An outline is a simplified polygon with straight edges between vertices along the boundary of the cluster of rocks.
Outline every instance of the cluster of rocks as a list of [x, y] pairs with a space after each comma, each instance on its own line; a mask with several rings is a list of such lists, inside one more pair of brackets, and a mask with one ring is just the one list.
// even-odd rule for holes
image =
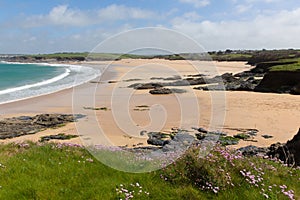
[[42, 114], [31, 117], [32, 116], [24, 116], [9, 118], [4, 119], [0, 121], [0, 139], [4, 139], [18, 137], [24, 135], [34, 134], [48, 128], [54, 128], [62, 126], [66, 124], [66, 123], [73, 122], [77, 119], [83, 117], [82, 115], [78, 115], [58, 114]]
[[180, 93], [185, 93], [186, 91], [187, 90], [172, 88], [173, 89], [165, 88], [156, 88], [158, 89], [153, 89], [148, 92], [151, 94], [155, 94], [153, 95], [158, 94], [165, 94]]
[[149, 90], [149, 93], [155, 95], [167, 94], [178, 93], [185, 93], [186, 91], [186, 90], [174, 88], [167, 88], [163, 87], [168, 85], [164, 83], [163, 83], [136, 83], [128, 86], [129, 88], [133, 88], [137, 90]]
[[68, 135], [61, 133], [60, 134], [54, 135], [45, 136], [41, 137], [40, 142], [43, 142], [53, 140], [67, 140], [78, 137], [78, 135]]
[[[222, 143], [220, 144], [225, 145], [232, 145], [237, 144], [238, 139], [242, 139], [246, 140], [256, 135], [258, 131], [256, 129], [252, 129], [245, 133], [238, 134], [232, 137], [227, 135], [223, 132], [213, 131], [209, 131], [202, 128], [197, 128], [197, 132], [194, 136], [183, 130], [179, 130], [170, 134], [163, 133], [159, 132], [148, 132], [148, 138], [147, 143], [152, 145], [159, 146], [159, 148], [155, 147], [150, 147], [147, 149], [154, 150], [159, 150], [160, 152], [164, 152], [180, 150], [184, 150], [189, 147], [193, 144], [203, 144], [203, 142], [209, 142], [209, 141]], [[279, 143], [273, 144], [269, 147], [259, 147], [251, 145], [237, 149], [244, 155], [247, 156], [260, 156], [264, 157], [267, 156], [271, 158], [276, 158], [292, 166], [300, 166], [300, 128], [298, 132], [293, 139], [284, 144]]]
[[[160, 132], [151, 132], [147, 133], [148, 137], [147, 143], [152, 145], [161, 146], [165, 146], [165, 145], [170, 143], [176, 136], [179, 133], [191, 136], [195, 142], [199, 141], [218, 142], [223, 145], [234, 145], [238, 144], [239, 140], [244, 140], [253, 141], [251, 137], [255, 136], [258, 131], [255, 129], [251, 129], [242, 133], [232, 136], [228, 136], [227, 133], [219, 131], [210, 131], [203, 128], [192, 128], [197, 132], [193, 132], [194, 136], [190, 135], [187, 131], [178, 129], [169, 134]], [[143, 134], [145, 134], [144, 131]]]
[[267, 154], [270, 157], [277, 158], [288, 164], [292, 166], [300, 166], [300, 129], [299, 129], [297, 134], [292, 138], [293, 139], [286, 142], [288, 143], [282, 144], [278, 143], [274, 144], [271, 145]]
[[300, 128], [298, 132], [298, 133], [294, 136], [292, 140], [287, 141], [287, 143], [277, 143], [273, 144], [268, 147], [257, 147], [252, 145], [244, 147], [239, 149], [243, 154], [244, 155], [249, 156], [253, 156], [257, 155], [262, 156], [267, 156], [271, 158], [275, 158], [280, 160], [285, 163], [291, 166], [300, 166]]
[[[176, 90], [167, 88], [162, 88], [170, 86], [172, 87], [183, 86], [192, 86], [201, 85], [198, 87], [194, 87], [194, 89], [201, 90], [222, 90], [245, 91], [253, 91], [260, 82], [262, 77], [263, 77], [264, 73], [259, 73], [248, 71], [249, 72], [244, 72], [234, 75], [231, 73], [226, 73], [222, 75], [211, 78], [207, 78], [204, 74], [191, 75], [186, 78], [182, 78], [178, 76], [171, 77], [167, 78], [151, 78], [151, 80], [169, 80], [166, 82], [159, 82], [139, 83], [135, 83], [128, 86], [129, 88], [133, 88], [137, 90], [147, 89], [154, 90], [149, 93], [154, 94], [163, 94], [178, 93]], [[175, 81], [169, 81], [173, 79]], [[204, 84], [206, 86], [200, 86]]]
[[204, 90], [220, 90], [241, 91], [253, 91], [258, 84], [260, 83], [261, 79], [261, 74], [257, 74], [248, 72], [244, 73], [241, 73], [234, 75], [231, 73], [226, 73], [220, 76], [217, 76], [213, 78], [207, 80], [207, 84], [211, 84], [211, 85], [196, 87], [193, 89]]

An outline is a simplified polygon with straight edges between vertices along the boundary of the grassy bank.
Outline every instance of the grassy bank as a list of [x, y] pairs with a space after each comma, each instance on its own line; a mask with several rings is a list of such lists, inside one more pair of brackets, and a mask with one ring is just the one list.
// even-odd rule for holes
[[155, 172], [138, 174], [127, 173], [115, 170], [104, 165], [93, 158], [84, 148], [74, 145], [40, 144], [25, 143], [21, 144], [0, 145], [0, 178], [0, 199], [127, 199], [143, 199], [267, 199], [281, 199], [300, 199], [300, 170], [288, 167], [280, 163], [257, 157], [247, 158], [222, 147], [217, 146], [206, 156], [199, 156], [199, 148], [195, 147], [188, 151], [183, 157], [173, 164]]

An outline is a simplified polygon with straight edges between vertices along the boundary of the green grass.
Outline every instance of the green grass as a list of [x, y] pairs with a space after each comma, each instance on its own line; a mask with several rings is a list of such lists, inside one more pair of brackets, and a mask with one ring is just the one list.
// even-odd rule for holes
[[[279, 163], [256, 157], [248, 158], [242, 157], [222, 147], [218, 147], [205, 157], [199, 157], [199, 149], [194, 148], [189, 151], [180, 159], [175, 163], [159, 171], [138, 174], [121, 172], [104, 165], [92, 157], [84, 148], [65, 145], [25, 143], [27, 144], [12, 144], [0, 146], [0, 161], [1, 165], [0, 170], [0, 199], [117, 199], [124, 196], [124, 194], [117, 193], [116, 189], [124, 188], [135, 192], [133, 199], [257, 199], [265, 199], [261, 193], [262, 189], [274, 184], [279, 185], [287, 185], [287, 190], [291, 189], [295, 191], [295, 199], [300, 198], [300, 186], [299, 182], [300, 174], [300, 170], [287, 167]], [[256, 175], [261, 175], [264, 179], [257, 187], [247, 182], [245, 177], [241, 175], [240, 170], [244, 169]], [[286, 199], [288, 198], [274, 187], [273, 191], [265, 192], [274, 199]], [[220, 187], [216, 195], [210, 188], [199, 189], [208, 181], [215, 187]], [[135, 187], [136, 182], [141, 186], [143, 191], [149, 192], [149, 195], [145, 194], [136, 194], [140, 188]], [[260, 171], [254, 168], [262, 168]]]
[[36, 57], [40, 56], [41, 57], [50, 59], [53, 58], [58, 58], [58, 57], [62, 58], [66, 58], [81, 57], [85, 57], [89, 54], [87, 52], [77, 53], [73, 52], [75, 53], [67, 52], [63, 52], [61, 53], [45, 54], [38, 54], [32, 55], [30, 56]]
[[235, 53], [231, 53], [229, 54], [222, 54], [220, 55], [216, 54], [212, 54], [211, 56], [213, 60], [226, 61], [247, 61], [248, 59], [252, 57], [252, 55], [250, 54], [243, 54]]
[[270, 71], [300, 71], [300, 62], [298, 62], [298, 63], [286, 65], [278, 65], [271, 68]]

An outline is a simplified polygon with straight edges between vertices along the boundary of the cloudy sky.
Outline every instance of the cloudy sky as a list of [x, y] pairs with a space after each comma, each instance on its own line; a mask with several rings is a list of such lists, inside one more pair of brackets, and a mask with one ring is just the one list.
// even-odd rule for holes
[[49, 1], [27, 0], [0, 0], [0, 22], [1, 26], [0, 39], [0, 53], [47, 53], [67, 51], [90, 51], [100, 42], [115, 34], [136, 28], [151, 27], [162, 27], [174, 30], [187, 35], [196, 41], [209, 51], [213, 50], [236, 49], [253, 49], [300, 48], [300, 0], [126, 0], [90, 0], [86, 1], [76, 0], [53, 0]]

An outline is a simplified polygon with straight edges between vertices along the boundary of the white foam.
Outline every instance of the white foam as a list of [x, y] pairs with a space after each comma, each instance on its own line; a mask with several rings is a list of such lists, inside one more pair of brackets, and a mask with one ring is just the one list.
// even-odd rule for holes
[[0, 91], [0, 95], [3, 94], [11, 93], [14, 92], [27, 89], [34, 87], [42, 86], [48, 84], [50, 84], [57, 81], [62, 79], [69, 75], [71, 71], [70, 69], [65, 69], [65, 72], [62, 74], [50, 79], [36, 83], [22, 86], [13, 88], [11, 88]]
[[[66, 68], [64, 73], [57, 76], [53, 78], [40, 82], [28, 85], [12, 88], [7, 89], [0, 91], [0, 104], [8, 103], [21, 100], [30, 98], [44, 95], [49, 94], [73, 87], [87, 82], [98, 77], [101, 73], [100, 70], [95, 69], [91, 67], [76, 65], [55, 64], [41, 63], [31, 63], [29, 64], [44, 65], [51, 66], [62, 67]], [[23, 63], [13, 63], [16, 64], [25, 64]], [[30, 63], [25, 63], [28, 64]]]

